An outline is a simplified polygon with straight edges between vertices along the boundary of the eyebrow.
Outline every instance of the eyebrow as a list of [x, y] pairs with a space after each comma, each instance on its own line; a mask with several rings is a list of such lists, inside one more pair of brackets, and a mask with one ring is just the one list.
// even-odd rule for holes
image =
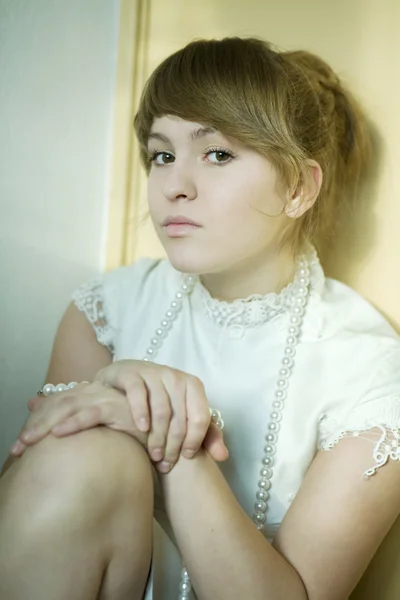
[[[190, 133], [190, 139], [194, 141], [195, 140], [200, 139], [210, 134], [214, 134], [218, 132], [215, 128], [209, 127], [202, 127]], [[151, 132], [148, 137], [148, 140], [155, 139], [165, 143], [171, 143], [170, 139], [162, 133], [155, 132]]]

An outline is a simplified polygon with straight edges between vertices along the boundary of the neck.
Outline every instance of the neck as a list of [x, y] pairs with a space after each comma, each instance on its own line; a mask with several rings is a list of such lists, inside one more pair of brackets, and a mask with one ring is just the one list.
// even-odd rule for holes
[[245, 261], [240, 264], [222, 272], [203, 274], [200, 279], [213, 298], [224, 301], [229, 302], [256, 294], [264, 296], [270, 293], [278, 293], [293, 280], [295, 269], [295, 260], [290, 250], [283, 250], [278, 254], [274, 254], [267, 257], [265, 255]]

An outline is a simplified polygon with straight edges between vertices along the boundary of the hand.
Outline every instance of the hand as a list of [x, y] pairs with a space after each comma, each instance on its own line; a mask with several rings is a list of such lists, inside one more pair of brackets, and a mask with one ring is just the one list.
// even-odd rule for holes
[[[50, 433], [58, 437], [68, 435], [97, 426], [102, 425], [132, 435], [147, 449], [148, 434], [139, 431], [133, 420], [127, 400], [124, 394], [116, 390], [98, 383], [92, 384], [81, 384], [70, 390], [47, 397], [37, 397], [30, 400], [28, 404], [31, 414], [17, 441], [10, 450], [11, 456], [21, 456], [27, 447], [38, 442]], [[227, 459], [228, 452], [223, 442], [222, 432], [212, 423], [208, 430], [203, 446], [216, 461], [223, 461]]]
[[48, 397], [38, 397], [29, 401], [28, 405], [31, 411], [30, 415], [16, 442], [10, 451], [12, 455], [18, 456], [22, 454], [26, 446], [35, 444], [51, 432], [56, 436], [60, 437], [98, 426], [103, 425], [115, 430], [124, 432], [136, 438], [142, 445], [147, 446], [147, 435], [139, 431], [135, 425], [125, 395], [119, 391], [96, 382], [80, 384], [71, 390], [66, 390]]
[[[128, 400], [136, 427], [143, 432], [148, 432], [148, 452], [153, 461], [163, 461], [160, 465], [161, 472], [168, 472], [177, 461], [181, 452], [185, 458], [192, 458], [200, 448], [205, 438], [210, 425], [209, 405], [202, 382], [196, 377], [172, 368], [145, 361], [123, 360], [117, 361], [98, 372], [95, 379], [106, 385], [109, 385], [124, 392]], [[216, 460], [220, 460], [219, 456], [223, 455], [227, 458], [228, 453], [221, 435], [210, 449], [211, 456]]]

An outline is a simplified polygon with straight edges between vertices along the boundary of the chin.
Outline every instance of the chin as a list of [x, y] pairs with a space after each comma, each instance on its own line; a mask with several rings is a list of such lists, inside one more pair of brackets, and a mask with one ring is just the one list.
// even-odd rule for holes
[[172, 266], [179, 272], [195, 275], [200, 275], [217, 270], [216, 260], [212, 260], [212, 257], [207, 257], [197, 250], [193, 255], [189, 252], [185, 252], [183, 248], [174, 251], [170, 248], [166, 248], [168, 258]]

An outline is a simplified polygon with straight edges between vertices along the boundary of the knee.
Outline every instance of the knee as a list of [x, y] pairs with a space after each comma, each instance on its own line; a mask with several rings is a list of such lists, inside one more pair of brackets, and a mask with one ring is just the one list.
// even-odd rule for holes
[[63, 438], [56, 438], [50, 435], [34, 446], [28, 448], [22, 457], [10, 467], [0, 481], [0, 512], [9, 508], [15, 514], [21, 515], [34, 512], [36, 517], [38, 512], [49, 517], [51, 513], [60, 518], [60, 512], [68, 518], [78, 510], [87, 512], [94, 517], [101, 513], [115, 510], [119, 504], [125, 504], [127, 500], [133, 508], [137, 501], [152, 506], [153, 498], [153, 485], [151, 465], [146, 452], [136, 440], [122, 433], [100, 427]]

